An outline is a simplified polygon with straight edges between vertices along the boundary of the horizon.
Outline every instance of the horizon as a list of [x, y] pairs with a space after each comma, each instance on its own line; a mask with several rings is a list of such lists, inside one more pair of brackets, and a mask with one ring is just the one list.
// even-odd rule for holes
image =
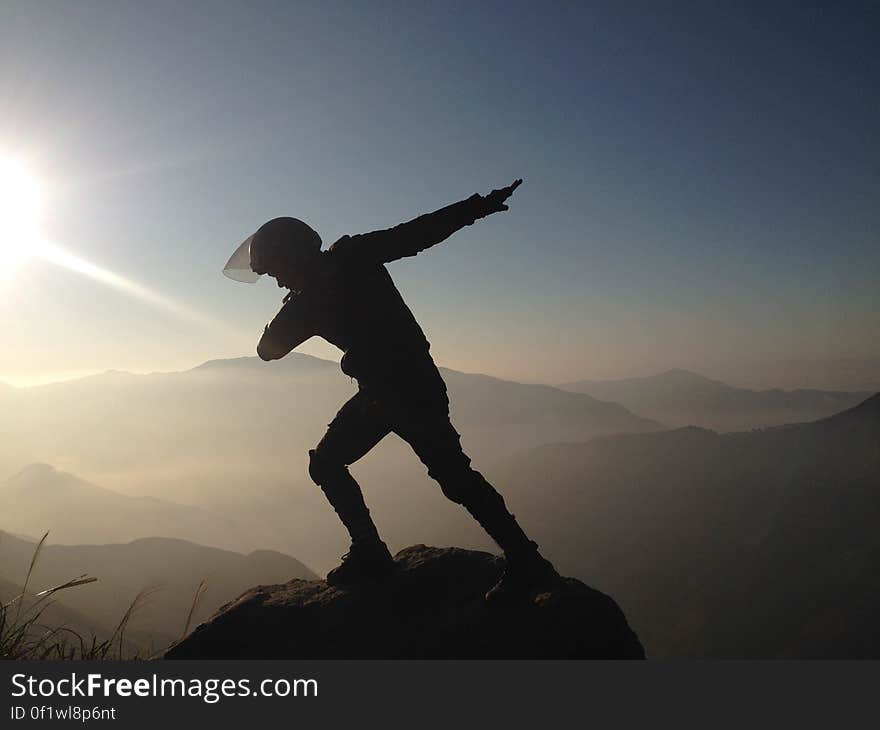
[[[880, 391], [880, 385], [867, 384], [860, 387], [795, 387], [787, 388], [776, 386], [758, 387], [732, 382], [687, 368], [673, 367], [660, 371], [639, 374], [617, 378], [582, 378], [561, 382], [548, 382], [504, 377], [491, 373], [459, 370], [437, 362], [438, 367], [467, 375], [483, 376], [525, 385], [540, 385], [558, 388], [583, 382], [594, 382], [598, 383], [657, 378], [674, 373], [683, 373], [731, 387], [757, 391], [778, 390], [789, 392], [800, 390], [808, 390], [875, 393]], [[125, 374], [142, 376], [185, 373], [215, 362], [226, 362], [246, 359], [260, 361], [256, 355], [240, 355], [228, 357], [209, 358], [187, 367], [167, 370], [138, 370], [114, 368], [87, 370], [68, 373], [50, 373], [33, 380], [26, 379], [22, 380], [0, 379], [0, 384], [17, 389], [28, 389], [70, 382], [101, 375], [114, 374]], [[309, 354], [305, 352], [294, 351], [288, 357], [298, 355], [323, 361], [335, 365], [339, 365], [339, 358]]]

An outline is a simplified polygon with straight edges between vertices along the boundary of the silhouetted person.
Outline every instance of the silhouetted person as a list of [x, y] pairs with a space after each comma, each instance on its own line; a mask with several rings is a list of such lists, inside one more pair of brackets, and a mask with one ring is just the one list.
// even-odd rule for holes
[[263, 360], [279, 359], [316, 334], [342, 350], [341, 370], [358, 381], [358, 392], [340, 409], [317, 447], [310, 451], [309, 473], [327, 497], [351, 536], [351, 549], [327, 576], [328, 584], [341, 585], [383, 578], [393, 567], [393, 561], [372, 520], [360, 488], [347, 469], [392, 431], [408, 442], [449, 499], [464, 506], [504, 551], [508, 568], [498, 584], [487, 593], [487, 601], [498, 602], [521, 595], [556, 573], [506, 508], [502, 497], [471, 464], [450, 421], [446, 386], [429, 352], [429, 343], [394, 284], [384, 264], [415, 255], [483, 217], [508, 209], [505, 202], [522, 181], [484, 195], [476, 195], [387, 230], [341, 238], [323, 252], [319, 235], [304, 222], [289, 217], [270, 220], [240, 246], [224, 270], [233, 278], [252, 281], [264, 273], [274, 277], [280, 287], [291, 289], [279, 313], [265, 329], [256, 351]]

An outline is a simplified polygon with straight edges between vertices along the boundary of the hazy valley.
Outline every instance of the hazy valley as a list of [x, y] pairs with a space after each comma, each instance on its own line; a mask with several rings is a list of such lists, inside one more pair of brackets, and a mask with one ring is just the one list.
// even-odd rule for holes
[[[880, 548], [872, 528], [880, 514], [880, 401], [854, 393], [742, 391], [680, 371], [637, 382], [611, 381], [587, 394], [445, 370], [454, 421], [476, 466], [489, 477], [559, 569], [617, 597], [652, 656], [795, 656], [880, 651], [867, 618], [880, 604], [873, 568]], [[147, 375], [114, 373], [29, 389], [0, 388], [3, 432], [0, 529], [26, 538], [4, 535], [0, 545], [0, 579], [21, 583], [35, 540], [50, 530], [31, 588], [37, 590], [86, 572], [99, 577], [98, 583], [73, 589], [58, 598], [71, 623], [107, 632], [140, 589], [162, 584], [131, 626], [138, 638], [152, 633], [157, 644], [179, 635], [200, 579], [207, 578], [209, 588], [197, 611], [197, 620], [250, 586], [325, 572], [347, 548], [346, 534], [307, 472], [307, 450], [316, 444], [334, 413], [355, 388], [334, 363], [302, 355], [269, 365], [252, 358], [209, 362], [188, 372]], [[445, 499], [406, 445], [392, 434], [354, 468], [381, 532], [392, 550], [419, 543], [496, 550], [464, 511]], [[742, 424], [743, 432], [721, 434], [696, 426], [664, 430], [682, 419], [695, 424]], [[787, 414], [800, 424], [763, 429]]]

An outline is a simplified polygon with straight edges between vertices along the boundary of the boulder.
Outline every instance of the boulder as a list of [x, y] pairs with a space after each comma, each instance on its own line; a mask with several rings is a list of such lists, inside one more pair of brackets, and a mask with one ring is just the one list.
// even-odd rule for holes
[[295, 579], [283, 584], [254, 587], [223, 607], [165, 654], [165, 659], [453, 659], [644, 659], [644, 650], [620, 608], [610, 597], [572, 578], [560, 578], [515, 605], [499, 608], [487, 606], [482, 595], [501, 575], [505, 560], [485, 552], [415, 545], [396, 554], [396, 573], [383, 584], [349, 589], [334, 588], [323, 581]]

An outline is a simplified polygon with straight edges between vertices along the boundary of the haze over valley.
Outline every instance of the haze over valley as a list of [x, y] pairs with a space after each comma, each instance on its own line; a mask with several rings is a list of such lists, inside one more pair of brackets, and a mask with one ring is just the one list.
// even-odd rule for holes
[[[467, 451], [561, 570], [618, 598], [652, 656], [828, 655], [856, 649], [858, 632], [870, 630], [859, 610], [836, 600], [840, 592], [860, 596], [858, 605], [875, 605], [873, 520], [880, 515], [880, 420], [877, 398], [859, 392], [749, 392], [680, 371], [653, 378], [552, 388], [445, 370], [454, 420]], [[98, 583], [72, 589], [57, 599], [73, 625], [108, 632], [140, 589], [163, 584], [132, 626], [132, 639], [141, 647], [175, 638], [202, 577], [211, 586], [196, 614], [201, 619], [251, 585], [325, 573], [347, 548], [347, 536], [307, 472], [307, 453], [354, 387], [333, 362], [299, 354], [270, 365], [253, 358], [211, 361], [190, 371], [144, 375], [111, 372], [64, 383], [0, 391], [3, 465], [0, 579], [21, 582], [33, 545], [47, 529], [50, 534], [34, 575], [33, 591], [86, 572], [99, 577]], [[497, 550], [464, 510], [446, 500], [407, 446], [392, 434], [354, 468], [377, 524], [392, 550], [419, 543]], [[742, 432], [717, 433], [704, 425], [741, 426]], [[751, 603], [750, 595], [773, 596], [774, 603]], [[790, 576], [789, 589], [780, 592], [779, 575]], [[787, 414], [796, 425], [776, 425]]]

